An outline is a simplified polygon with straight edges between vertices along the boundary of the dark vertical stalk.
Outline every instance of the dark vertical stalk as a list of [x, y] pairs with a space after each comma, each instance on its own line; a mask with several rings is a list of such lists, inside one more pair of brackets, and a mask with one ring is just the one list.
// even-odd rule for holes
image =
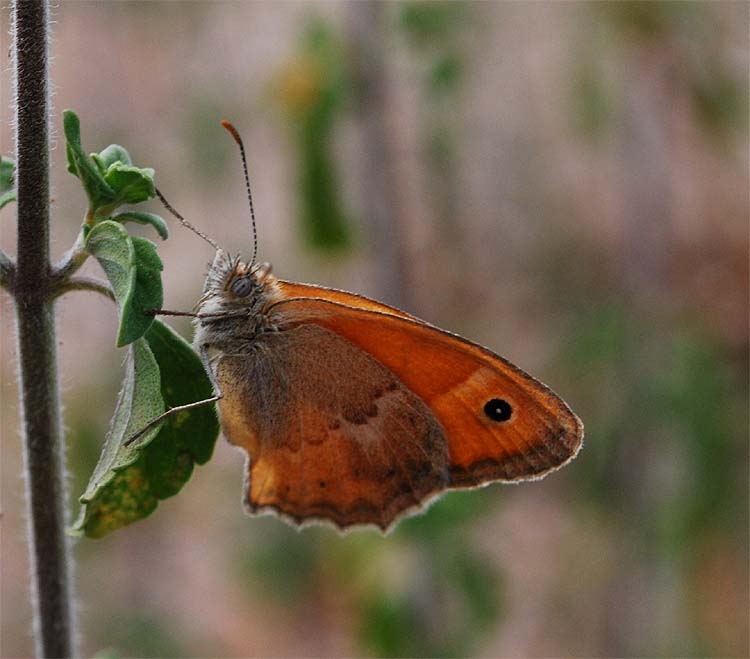
[[49, 8], [46, 0], [16, 0], [13, 6], [14, 46], [16, 73], [18, 252], [13, 290], [16, 306], [21, 401], [29, 525], [30, 565], [37, 656], [46, 657], [69, 657], [74, 655], [74, 635], [72, 606], [70, 548], [64, 529], [67, 498], [64, 474], [64, 457], [61, 430], [54, 315], [49, 263], [49, 127], [48, 38]]

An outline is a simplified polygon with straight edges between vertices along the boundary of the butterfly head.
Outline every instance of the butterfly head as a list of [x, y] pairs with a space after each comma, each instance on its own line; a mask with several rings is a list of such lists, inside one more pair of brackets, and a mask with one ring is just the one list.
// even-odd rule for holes
[[233, 257], [219, 248], [208, 271], [204, 286], [203, 294], [196, 306], [199, 316], [196, 320], [197, 329], [196, 340], [201, 336], [202, 341], [213, 344], [222, 343], [231, 337], [244, 338], [255, 333], [265, 322], [264, 311], [278, 296], [278, 286], [275, 278], [271, 273], [271, 265], [267, 263], [257, 264], [245, 263], [238, 257]]
[[276, 280], [271, 273], [272, 268], [270, 263], [253, 264], [244, 262], [238, 257], [233, 257], [219, 248], [216, 254], [207, 274], [204, 286], [203, 296], [197, 306], [203, 308], [211, 300], [229, 308], [253, 306], [254, 302], [266, 292], [269, 288], [273, 288]]

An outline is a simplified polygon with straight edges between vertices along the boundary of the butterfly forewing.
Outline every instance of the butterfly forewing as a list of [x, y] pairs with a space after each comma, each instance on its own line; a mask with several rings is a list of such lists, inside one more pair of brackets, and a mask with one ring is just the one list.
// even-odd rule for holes
[[284, 301], [276, 305], [274, 313], [281, 326], [311, 323], [325, 328], [344, 338], [388, 368], [405, 386], [427, 404], [445, 431], [450, 459], [451, 485], [455, 487], [471, 487], [493, 480], [515, 480], [538, 477], [570, 460], [581, 447], [583, 432], [582, 424], [563, 401], [544, 385], [492, 352], [462, 338], [416, 320], [321, 299], [298, 299]]
[[420, 322], [424, 322], [410, 314], [372, 299], [345, 291], [308, 284], [303, 284], [281, 280], [277, 280], [277, 284], [284, 298], [289, 300], [294, 299], [321, 299], [351, 307], [390, 314]]

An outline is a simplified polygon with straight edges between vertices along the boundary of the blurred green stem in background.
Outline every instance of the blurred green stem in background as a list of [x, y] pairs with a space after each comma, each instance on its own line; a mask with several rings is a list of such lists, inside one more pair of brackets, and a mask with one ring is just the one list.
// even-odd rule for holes
[[303, 234], [310, 245], [320, 249], [338, 249], [347, 247], [351, 241], [349, 222], [342, 207], [341, 191], [335, 167], [334, 146], [334, 130], [341, 113], [347, 86], [347, 73], [342, 64], [342, 48], [332, 30], [322, 19], [314, 19], [307, 28], [299, 54], [279, 73], [278, 92], [281, 105], [288, 115], [295, 147], [300, 161], [299, 178]]
[[474, 8], [471, 3], [426, 1], [428, 2], [407, 2], [400, 6], [400, 27], [407, 39], [408, 44], [422, 63], [422, 84], [424, 97], [423, 122], [424, 157], [430, 177], [430, 196], [433, 201], [433, 209], [443, 231], [445, 242], [455, 248], [461, 244], [460, 236], [459, 193], [457, 139], [457, 121], [465, 72], [462, 38]]

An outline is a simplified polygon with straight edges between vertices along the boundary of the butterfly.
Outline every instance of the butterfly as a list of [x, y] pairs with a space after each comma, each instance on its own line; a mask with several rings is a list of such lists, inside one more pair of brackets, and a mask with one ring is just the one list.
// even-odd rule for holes
[[[250, 514], [273, 513], [295, 524], [329, 522], [341, 529], [370, 524], [386, 532], [405, 515], [424, 509], [437, 497], [448, 490], [474, 488], [498, 481], [511, 482], [537, 479], [569, 462], [582, 446], [583, 424], [564, 401], [543, 384], [488, 349], [385, 304], [344, 291], [277, 279], [268, 264], [255, 264], [257, 244], [251, 262], [232, 257], [182, 218], [158, 193], [169, 210], [217, 249], [194, 315], [195, 346], [214, 385], [215, 396], [171, 411], [216, 401], [224, 436], [247, 454], [244, 505]], [[255, 229], [244, 148], [235, 128], [222, 121], [240, 146]]]

